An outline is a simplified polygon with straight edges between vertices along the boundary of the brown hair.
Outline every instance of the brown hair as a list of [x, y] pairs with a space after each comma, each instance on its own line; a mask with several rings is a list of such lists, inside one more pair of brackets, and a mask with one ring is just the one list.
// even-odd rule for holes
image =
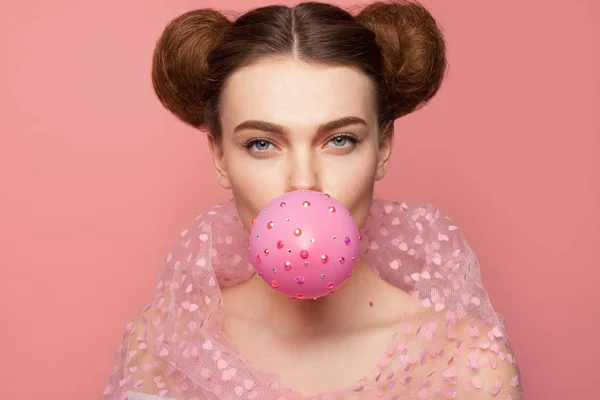
[[224, 82], [235, 71], [265, 57], [286, 56], [316, 64], [352, 66], [359, 69], [372, 79], [377, 97], [377, 110], [380, 127], [386, 132], [395, 119], [410, 113], [424, 104], [435, 95], [441, 85], [446, 67], [445, 46], [443, 37], [433, 17], [423, 6], [416, 2], [403, 1], [377, 2], [367, 6], [355, 16], [340, 8], [325, 3], [307, 2], [291, 7], [276, 5], [254, 9], [230, 21], [224, 14], [211, 9], [202, 9], [188, 12], [175, 19], [167, 26], [157, 44], [153, 61], [152, 78], [155, 91], [164, 106], [189, 125], [210, 131], [215, 138], [220, 138], [219, 99]]

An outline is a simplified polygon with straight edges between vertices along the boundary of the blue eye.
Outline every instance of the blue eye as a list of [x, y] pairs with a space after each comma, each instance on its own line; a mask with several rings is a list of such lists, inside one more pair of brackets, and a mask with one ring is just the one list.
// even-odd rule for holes
[[332, 143], [334, 148], [335, 147], [344, 147], [348, 145], [353, 145], [357, 143], [358, 143], [358, 139], [351, 135], [346, 134], [342, 134], [335, 137], [330, 140], [330, 143]]
[[242, 143], [242, 146], [248, 150], [250, 150], [256, 152], [265, 152], [269, 150], [272, 144], [270, 141], [263, 139], [252, 139]]
[[252, 141], [251, 146], [255, 149], [259, 151], [265, 151], [269, 149], [270, 143], [270, 142], [263, 140], [257, 140], [253, 142]]
[[333, 145], [340, 146], [344, 146], [349, 138], [346, 136], [339, 136], [334, 138], [333, 138], [331, 142], [335, 144]]

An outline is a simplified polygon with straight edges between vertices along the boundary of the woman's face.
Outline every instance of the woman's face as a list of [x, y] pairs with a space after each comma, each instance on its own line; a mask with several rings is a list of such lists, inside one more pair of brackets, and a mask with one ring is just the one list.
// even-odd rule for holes
[[268, 59], [237, 71], [227, 81], [221, 97], [221, 110], [222, 140], [216, 141], [209, 135], [209, 142], [219, 181], [224, 188], [231, 189], [238, 212], [246, 228], [250, 229], [251, 221], [270, 201], [286, 192], [297, 190], [314, 190], [327, 193], [342, 203], [353, 215], [359, 227], [365, 221], [372, 203], [374, 182], [384, 176], [391, 152], [392, 135], [382, 141], [379, 137], [374, 95], [371, 82], [366, 75], [352, 68], [311, 65], [290, 59]]

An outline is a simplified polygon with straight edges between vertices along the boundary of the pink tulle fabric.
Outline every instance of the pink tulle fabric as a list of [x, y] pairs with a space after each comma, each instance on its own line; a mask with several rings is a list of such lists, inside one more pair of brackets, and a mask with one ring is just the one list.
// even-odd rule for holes
[[[361, 228], [361, 258], [384, 280], [413, 296], [419, 306], [406, 312], [390, 346], [370, 375], [363, 378], [353, 387], [312, 397], [316, 400], [355, 399], [421, 400], [426, 399], [490, 399], [521, 400], [523, 396], [516, 359], [508, 344], [506, 328], [499, 314], [495, 312], [486, 291], [482, 286], [478, 261], [458, 227], [432, 204], [387, 201], [375, 199], [368, 218]], [[178, 242], [167, 256], [153, 298], [127, 326], [103, 399], [170, 399], [181, 400], [220, 399], [293, 400], [307, 399], [278, 383], [276, 373], [261, 371], [236, 352], [221, 329], [224, 314], [221, 288], [237, 284], [251, 277], [255, 270], [248, 260], [249, 235], [241, 225], [233, 200], [216, 206], [195, 219], [192, 225], [182, 232]]]

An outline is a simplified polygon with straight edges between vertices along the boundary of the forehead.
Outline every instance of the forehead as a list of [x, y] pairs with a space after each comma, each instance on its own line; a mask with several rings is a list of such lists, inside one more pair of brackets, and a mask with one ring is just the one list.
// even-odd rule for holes
[[221, 95], [221, 117], [224, 131], [229, 131], [240, 122], [249, 119], [259, 119], [280, 124], [292, 128], [312, 127], [330, 120], [347, 116], [356, 116], [364, 119], [370, 124], [376, 122], [373, 86], [367, 75], [354, 68], [339, 66], [326, 66], [306, 63], [289, 59], [269, 59], [236, 71], [228, 80]]

